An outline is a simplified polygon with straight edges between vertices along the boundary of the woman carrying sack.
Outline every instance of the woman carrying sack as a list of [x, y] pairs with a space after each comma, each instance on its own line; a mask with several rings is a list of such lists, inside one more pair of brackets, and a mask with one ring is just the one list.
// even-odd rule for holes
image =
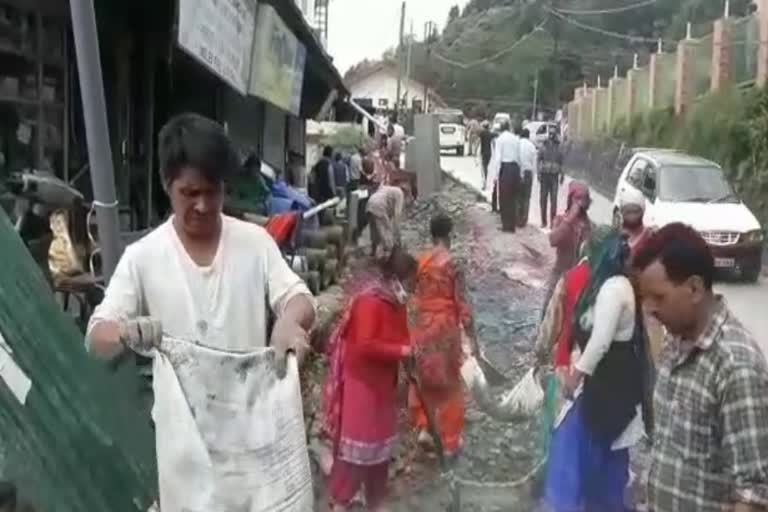
[[629, 480], [629, 449], [643, 437], [643, 425], [640, 412], [642, 404], [644, 367], [646, 361], [641, 317], [633, 286], [625, 272], [629, 249], [626, 239], [618, 234], [611, 234], [590, 258], [590, 273], [588, 283], [581, 293], [574, 309], [572, 336], [556, 349], [556, 361], [561, 361], [562, 353], [570, 353], [571, 364], [559, 373], [565, 403], [557, 414], [550, 448], [545, 488], [545, 500], [554, 512], [567, 511], [625, 511], [624, 492]]
[[465, 407], [461, 371], [464, 358], [462, 343], [466, 333], [472, 333], [472, 313], [464, 295], [464, 284], [461, 272], [450, 254], [451, 236], [453, 225], [451, 218], [441, 214], [432, 219], [430, 225], [434, 248], [420, 257], [415, 296], [413, 302], [415, 313], [412, 332], [418, 377], [425, 403], [421, 403], [416, 389], [410, 388], [409, 405], [414, 425], [419, 432], [419, 440], [422, 445], [429, 445], [431, 441], [428, 431], [426, 406], [433, 411], [445, 454], [449, 456], [455, 455], [462, 447]]

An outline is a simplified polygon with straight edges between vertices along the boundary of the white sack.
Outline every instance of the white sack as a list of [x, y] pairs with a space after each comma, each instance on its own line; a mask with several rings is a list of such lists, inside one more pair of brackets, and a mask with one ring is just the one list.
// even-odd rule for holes
[[154, 361], [154, 384], [155, 400], [153, 416], [155, 422], [161, 511], [169, 512], [311, 512], [313, 508], [313, 493], [303, 414], [298, 371], [295, 359], [290, 358], [286, 378], [278, 380], [274, 366], [274, 353], [270, 348], [248, 353], [224, 352], [181, 341], [166, 338]]
[[542, 406], [545, 398], [544, 392], [539, 381], [536, 377], [536, 370], [532, 367], [516, 386], [502, 397], [501, 408], [527, 415], [534, 413]]

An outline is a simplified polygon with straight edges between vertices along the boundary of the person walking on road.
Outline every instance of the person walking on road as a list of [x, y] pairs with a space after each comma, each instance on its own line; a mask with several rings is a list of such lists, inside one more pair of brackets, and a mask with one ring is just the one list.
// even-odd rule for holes
[[553, 222], [557, 212], [559, 185], [563, 183], [564, 179], [562, 164], [563, 160], [560, 146], [556, 134], [551, 133], [539, 155], [538, 175], [540, 186], [540, 204], [541, 224], [542, 228], [546, 228]]
[[[104, 298], [91, 317], [85, 338], [89, 351], [102, 358], [114, 358], [128, 346], [148, 351], [159, 344], [164, 335], [183, 340], [194, 340], [214, 349], [233, 351], [245, 351], [271, 345], [282, 361], [288, 351], [294, 351], [300, 359], [309, 351], [309, 333], [315, 318], [314, 300], [307, 286], [289, 267], [271, 236], [261, 227], [222, 214], [226, 181], [238, 169], [239, 161], [234, 145], [218, 123], [195, 114], [183, 114], [169, 121], [159, 133], [159, 163], [165, 187], [174, 213], [165, 223], [137, 242], [127, 247], [107, 287]], [[269, 310], [277, 316], [268, 341]]]
[[488, 187], [488, 168], [492, 157], [493, 143], [495, 135], [490, 128], [490, 124], [487, 120], [482, 122], [482, 129], [479, 135], [479, 141], [481, 162], [482, 176], [483, 180], [482, 185], [484, 189]]
[[398, 392], [398, 376], [400, 363], [412, 357], [406, 303], [416, 274], [417, 264], [415, 258], [397, 249], [381, 267], [381, 271], [363, 283], [350, 299], [341, 321], [330, 338], [328, 346], [329, 370], [323, 392], [323, 432], [333, 446], [333, 460], [325, 470], [330, 470], [329, 486], [332, 510], [338, 512], [346, 511], [359, 491], [364, 491], [367, 511], [383, 511], [388, 492], [389, 466], [397, 448], [399, 403]]
[[570, 183], [567, 201], [567, 211], [562, 215], [555, 218], [553, 223], [554, 227], [549, 236], [550, 245], [556, 250], [556, 261], [547, 285], [543, 310], [545, 311], [557, 283], [563, 274], [578, 263], [578, 257], [583, 244], [589, 241], [592, 235], [592, 224], [588, 216], [588, 211], [591, 201], [588, 185], [581, 182], [575, 181]]
[[669, 224], [653, 234], [633, 257], [645, 309], [665, 326], [668, 333], [659, 360], [654, 399], [654, 429], [648, 476], [648, 510], [652, 512], [713, 512], [726, 510], [736, 512], [761, 511], [768, 509], [768, 367], [765, 356], [757, 342], [737, 318], [724, 299], [713, 292], [714, 260], [706, 241], [692, 228], [681, 224]]
[[533, 182], [533, 177], [536, 173], [538, 164], [538, 151], [535, 145], [530, 139], [530, 133], [528, 129], [522, 129], [520, 139], [520, 153], [521, 167], [523, 172], [522, 177], [522, 182], [521, 197], [519, 201], [518, 223], [518, 227], [522, 228], [527, 225], [529, 217], [531, 193]]
[[477, 150], [479, 139], [479, 135], [481, 131], [481, 125], [477, 120], [473, 118], [468, 123], [466, 129], [466, 135], [468, 146], [469, 156], [475, 156]]
[[346, 192], [347, 185], [349, 181], [349, 169], [347, 165], [344, 161], [341, 153], [337, 151], [334, 155], [333, 165], [334, 182], [338, 196], [343, 197]]
[[501, 213], [502, 231], [514, 233], [517, 227], [518, 204], [521, 187], [520, 154], [520, 138], [511, 131], [510, 123], [505, 121], [502, 125], [502, 131], [496, 140], [490, 169], [491, 173], [488, 185], [494, 183], [494, 191], [493, 195]]

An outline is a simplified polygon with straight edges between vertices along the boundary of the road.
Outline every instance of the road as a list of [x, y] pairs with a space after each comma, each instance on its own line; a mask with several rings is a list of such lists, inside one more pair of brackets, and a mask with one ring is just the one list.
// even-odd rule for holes
[[[768, 356], [768, 315], [764, 311], [764, 303], [768, 297], [768, 280], [764, 276], [758, 284], [748, 284], [724, 282], [716, 284], [716, 291], [724, 295], [732, 309], [748, 329], [753, 333], [763, 349]], [[442, 160], [442, 168], [457, 179], [477, 190], [481, 189], [482, 180], [479, 163], [474, 157], [459, 157], [443, 155]], [[590, 210], [590, 217], [597, 223], [607, 224], [611, 222], [612, 216], [612, 205], [610, 200], [593, 190], [593, 204]], [[538, 225], [539, 221], [538, 194], [538, 184], [534, 182], [534, 189], [532, 195], [530, 218], [531, 223]], [[560, 206], [564, 204], [563, 194], [564, 186], [561, 190]]]

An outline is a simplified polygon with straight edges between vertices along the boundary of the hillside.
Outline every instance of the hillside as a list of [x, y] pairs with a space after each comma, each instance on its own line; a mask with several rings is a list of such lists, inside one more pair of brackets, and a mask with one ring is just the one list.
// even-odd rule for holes
[[[612, 76], [615, 66], [622, 72], [632, 65], [633, 55], [638, 52], [643, 60], [656, 49], [658, 38], [663, 38], [665, 51], [672, 51], [677, 41], [684, 37], [688, 20], [693, 24], [694, 37], [711, 32], [711, 22], [722, 14], [723, 0], [507, 0], [470, 0], [463, 10], [452, 8], [446, 28], [432, 40], [432, 58], [428, 60], [426, 44], [416, 42], [412, 49], [412, 74], [416, 79], [432, 84], [449, 103], [477, 116], [505, 110], [524, 116], [530, 111], [533, 102], [535, 78], [538, 74], [538, 100], [540, 108], [552, 109], [571, 98], [574, 89], [586, 79], [591, 83], [599, 73], [605, 79]], [[750, 8], [751, 0], [731, 0], [731, 13], [736, 16], [745, 15]], [[559, 50], [555, 52], [555, 39], [559, 35]], [[385, 57], [393, 58], [395, 52], [389, 51]], [[613, 32], [623, 37], [605, 35]]]

